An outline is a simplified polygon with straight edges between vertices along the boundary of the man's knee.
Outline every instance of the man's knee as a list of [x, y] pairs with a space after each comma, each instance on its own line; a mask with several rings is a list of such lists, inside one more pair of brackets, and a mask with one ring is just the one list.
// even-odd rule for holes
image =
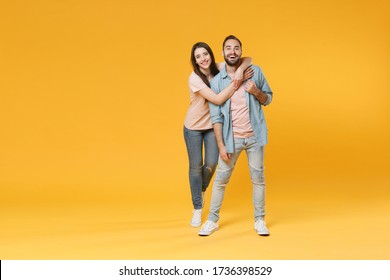
[[226, 185], [229, 181], [231, 174], [232, 173], [228, 170], [229, 171], [222, 171], [218, 170], [215, 179], [215, 184], [218, 185]]
[[252, 183], [257, 184], [263, 184], [265, 182], [265, 178], [263, 169], [259, 169], [251, 168], [250, 172], [251, 176]]

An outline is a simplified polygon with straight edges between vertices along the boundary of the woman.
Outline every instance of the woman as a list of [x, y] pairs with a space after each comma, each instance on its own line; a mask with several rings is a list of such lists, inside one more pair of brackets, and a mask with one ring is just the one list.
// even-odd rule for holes
[[[204, 203], [204, 195], [216, 168], [219, 152], [210, 118], [208, 101], [218, 105], [223, 104], [227, 99], [231, 97], [242, 81], [243, 77], [250, 78], [253, 74], [253, 70], [247, 67], [251, 66], [252, 58], [242, 58], [242, 63], [238, 69], [234, 78], [230, 85], [218, 94], [217, 94], [210, 89], [210, 81], [219, 71], [218, 67], [224, 67], [224, 62], [217, 66], [211, 49], [205, 42], [199, 42], [193, 45], [191, 52], [191, 62], [193, 67], [193, 71], [189, 77], [190, 99], [190, 106], [187, 113], [184, 124], [184, 134], [189, 160], [189, 177], [192, 201], [194, 207], [193, 214], [190, 224], [194, 227], [200, 226], [202, 222], [201, 217], [202, 210]], [[203, 145], [205, 149], [203, 162]]]

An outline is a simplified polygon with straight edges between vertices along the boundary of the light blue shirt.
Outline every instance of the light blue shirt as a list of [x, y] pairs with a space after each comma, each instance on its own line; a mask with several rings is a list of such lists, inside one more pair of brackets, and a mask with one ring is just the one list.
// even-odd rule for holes
[[[266, 144], [268, 140], [268, 133], [265, 119], [262, 107], [271, 103], [273, 94], [261, 69], [257, 65], [253, 65], [250, 67], [254, 69], [254, 74], [251, 80], [256, 84], [257, 88], [268, 95], [267, 101], [263, 104], [258, 101], [254, 95], [245, 92], [246, 99], [246, 103], [249, 109], [250, 122], [257, 142], [262, 146]], [[216, 105], [210, 102], [209, 103], [212, 124], [218, 123], [222, 123], [223, 129], [222, 127], [223, 138], [226, 148], [227, 153], [234, 153], [234, 141], [230, 105], [231, 102], [229, 98], [223, 105]], [[226, 66], [210, 82], [212, 90], [218, 94], [232, 82], [226, 71]]]

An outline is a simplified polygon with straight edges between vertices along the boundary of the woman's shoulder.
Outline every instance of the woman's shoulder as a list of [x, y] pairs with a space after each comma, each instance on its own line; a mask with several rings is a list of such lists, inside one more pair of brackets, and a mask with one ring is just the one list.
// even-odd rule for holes
[[192, 72], [189, 77], [188, 83], [191, 91], [194, 92], [196, 92], [206, 87], [208, 87], [202, 79], [196, 73]]
[[189, 76], [189, 82], [194, 83], [199, 83], [199, 82], [203, 83], [203, 81], [193, 70], [192, 72]]
[[189, 76], [189, 79], [194, 79], [192, 78], [200, 77], [193, 71], [192, 71]]

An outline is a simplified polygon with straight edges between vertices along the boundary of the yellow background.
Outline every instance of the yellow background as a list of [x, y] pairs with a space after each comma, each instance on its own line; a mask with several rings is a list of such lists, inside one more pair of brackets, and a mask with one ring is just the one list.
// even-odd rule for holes
[[[313, 1], [304, 0], [284, 1], [187, 1], [64, 0], [48, 1], [5, 0], [0, 2], [0, 216], [0, 259], [390, 259], [390, 202], [389, 149], [390, 36], [389, 3], [383, 0]], [[191, 45], [198, 41], [206, 41], [213, 49], [217, 60], [221, 62], [221, 42], [229, 33], [238, 36], [243, 43], [243, 53], [261, 66], [274, 93], [274, 102], [265, 109], [270, 141], [266, 148], [267, 220], [272, 236], [260, 239], [253, 231], [251, 189], [245, 154], [241, 156], [228, 188], [221, 214], [220, 231], [207, 238], [200, 238], [189, 224], [192, 209], [187, 174], [188, 162], [182, 132], [183, 122], [189, 102], [187, 79], [191, 71], [189, 60]]]

